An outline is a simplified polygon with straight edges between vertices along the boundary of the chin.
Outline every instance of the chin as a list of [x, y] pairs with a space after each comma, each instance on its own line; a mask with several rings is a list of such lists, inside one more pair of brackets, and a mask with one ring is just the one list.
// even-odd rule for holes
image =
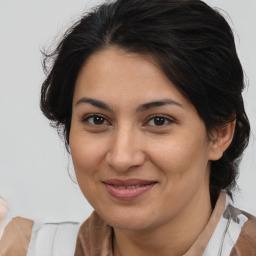
[[126, 210], [117, 211], [113, 211], [107, 215], [103, 212], [103, 214], [99, 213], [102, 219], [103, 219], [111, 226], [118, 229], [123, 230], [138, 230], [136, 231], [148, 229], [152, 224], [152, 214], [149, 214], [144, 211], [142, 212], [135, 211], [124, 209]]
[[138, 220], [135, 222], [136, 221], [124, 220], [125, 221], [117, 220], [113, 221], [111, 221], [113, 222], [108, 224], [114, 228], [122, 230], [137, 231], [141, 231], [146, 230], [150, 227], [150, 223], [146, 223], [145, 220], [141, 221], [138, 221]]

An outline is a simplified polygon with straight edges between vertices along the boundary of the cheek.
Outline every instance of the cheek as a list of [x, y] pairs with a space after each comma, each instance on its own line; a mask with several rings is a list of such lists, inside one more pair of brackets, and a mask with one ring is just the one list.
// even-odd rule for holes
[[74, 133], [70, 132], [70, 150], [78, 184], [85, 197], [88, 199], [92, 196], [89, 194], [97, 192], [96, 185], [95, 181], [97, 180], [97, 170], [100, 162], [101, 162], [99, 146], [97, 143], [92, 143], [92, 141], [85, 137], [83, 133], [79, 134], [79, 132]]
[[88, 136], [86, 136], [85, 132], [80, 132], [82, 133], [76, 132], [71, 132], [70, 135], [70, 146], [71, 154], [76, 173], [82, 173], [85, 175], [95, 172], [97, 170], [97, 166], [101, 163], [105, 153], [104, 140], [99, 139]]
[[208, 161], [207, 146], [206, 141], [199, 137], [199, 138], [184, 135], [184, 136], [174, 138], [158, 144], [155, 144], [154, 147], [149, 147], [150, 149], [149, 155], [151, 160], [164, 174], [168, 178], [174, 183], [180, 179], [187, 179], [192, 178], [196, 176], [203, 176], [206, 170], [207, 165]]
[[[205, 188], [207, 189], [208, 179], [208, 166], [207, 149], [203, 140], [193, 140], [186, 143], [177, 140], [173, 140], [168, 143], [156, 146], [150, 151], [151, 161], [156, 166], [158, 171], [161, 172], [161, 197], [163, 198], [161, 207], [168, 209], [175, 214], [192, 200], [193, 195]], [[168, 202], [168, 207], [165, 203]]]
[[75, 171], [78, 184], [82, 192], [87, 200], [94, 206], [94, 198], [98, 196], [98, 189], [97, 189], [99, 178], [99, 174], [100, 166], [102, 162], [102, 158], [104, 154], [102, 148], [103, 150], [102, 144], [101, 146], [97, 143], [97, 140], [92, 140], [82, 134], [82, 136], [77, 133], [71, 134], [70, 139], [70, 147], [72, 159]]

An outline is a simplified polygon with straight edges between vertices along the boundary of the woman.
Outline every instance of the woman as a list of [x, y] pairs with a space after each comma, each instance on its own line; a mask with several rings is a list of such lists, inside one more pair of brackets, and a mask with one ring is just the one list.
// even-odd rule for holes
[[[232, 190], [235, 186], [240, 158], [249, 140], [250, 126], [245, 112], [241, 93], [244, 87], [242, 67], [237, 56], [232, 31], [223, 17], [200, 0], [120, 0], [101, 6], [85, 16], [68, 31], [54, 52], [46, 57], [46, 61], [53, 60], [53, 65], [47, 72], [47, 77], [42, 87], [41, 110], [64, 135], [66, 146], [71, 154], [79, 186], [84, 195], [96, 211], [78, 230], [79, 225], [63, 224], [63, 234], [46, 242], [38, 235], [46, 226], [39, 227], [29, 220], [16, 219], [10, 223], [0, 244], [8, 256], [8, 251], [23, 247], [22, 255], [47, 255], [35, 249], [50, 247], [49, 255], [85, 255], [187, 255], [256, 255], [256, 221], [254, 217], [232, 206]], [[21, 233], [26, 235], [26, 239], [15, 245], [6, 242], [10, 236], [21, 236], [13, 230], [22, 228]], [[61, 237], [73, 244], [68, 250], [61, 248], [66, 244]], [[48, 238], [53, 229], [58, 231], [55, 227], [43, 235]]]

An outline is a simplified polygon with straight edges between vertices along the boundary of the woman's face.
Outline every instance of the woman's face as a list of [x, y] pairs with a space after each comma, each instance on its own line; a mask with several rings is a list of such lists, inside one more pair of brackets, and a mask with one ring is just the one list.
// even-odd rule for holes
[[108, 48], [92, 55], [80, 71], [75, 87], [70, 137], [70, 148], [78, 183], [84, 195], [99, 215], [112, 226], [123, 229], [136, 230], [151, 228], [164, 224], [186, 214], [190, 214], [205, 198], [209, 198], [209, 177], [211, 153], [211, 144], [208, 139], [205, 126], [193, 105], [187, 101], [149, 57], [112, 48]]

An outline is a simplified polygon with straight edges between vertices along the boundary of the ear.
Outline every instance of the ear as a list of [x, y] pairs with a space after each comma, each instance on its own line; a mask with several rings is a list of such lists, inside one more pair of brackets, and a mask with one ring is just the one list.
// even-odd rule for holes
[[221, 127], [217, 127], [211, 134], [210, 136], [209, 153], [209, 160], [215, 161], [220, 159], [227, 148], [228, 148], [232, 141], [234, 135], [236, 123], [236, 120], [234, 120]]

